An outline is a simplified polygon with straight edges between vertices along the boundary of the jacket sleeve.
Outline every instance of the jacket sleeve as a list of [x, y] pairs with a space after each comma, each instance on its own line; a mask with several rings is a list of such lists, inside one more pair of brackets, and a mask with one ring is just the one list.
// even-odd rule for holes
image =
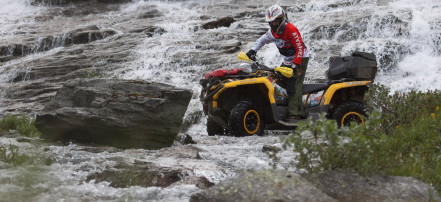
[[293, 62], [295, 64], [300, 65], [304, 54], [305, 49], [303, 41], [301, 37], [301, 35], [297, 28], [294, 26], [292, 26], [290, 30], [290, 41], [293, 45], [296, 51], [296, 53]]
[[272, 37], [271, 39], [272, 35], [271, 30], [269, 30], [259, 38], [255, 43], [251, 49], [257, 52], [260, 48], [266, 44], [270, 43], [271, 41], [272, 43]]

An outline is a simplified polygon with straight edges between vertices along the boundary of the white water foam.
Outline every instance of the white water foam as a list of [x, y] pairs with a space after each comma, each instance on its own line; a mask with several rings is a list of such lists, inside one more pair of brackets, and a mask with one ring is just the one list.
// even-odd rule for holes
[[[43, 7], [30, 5], [30, 0], [0, 0], [0, 39], [4, 40], [9, 37], [13, 37], [17, 31], [21, 31], [20, 28], [23, 25], [35, 24], [35, 18], [34, 18], [37, 14], [43, 10]], [[22, 30], [25, 32], [27, 30]]]
[[441, 90], [441, 82], [439, 78], [441, 75], [441, 53], [439, 45], [441, 40], [441, 2], [434, 0], [413, 1], [407, 0], [402, 0], [391, 3], [390, 6], [399, 10], [409, 10], [412, 15], [409, 28], [410, 36], [402, 40], [412, 49], [411, 54], [405, 56], [403, 60], [398, 63], [396, 70], [388, 74], [381, 74], [376, 82], [390, 87], [394, 91], [401, 91], [418, 90], [422, 91], [433, 90]]

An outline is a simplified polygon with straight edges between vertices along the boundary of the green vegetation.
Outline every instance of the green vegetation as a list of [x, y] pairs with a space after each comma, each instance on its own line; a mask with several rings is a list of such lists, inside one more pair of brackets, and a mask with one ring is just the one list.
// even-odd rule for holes
[[[367, 106], [371, 113], [364, 125], [358, 125], [354, 123], [348, 127], [338, 128], [334, 120], [328, 120], [323, 116], [318, 120], [313, 122], [309, 120], [300, 124], [294, 133], [281, 139], [284, 149], [291, 149], [298, 154], [294, 160], [296, 168], [306, 173], [312, 173], [324, 170], [339, 169], [350, 169], [358, 172], [363, 175], [375, 173], [394, 176], [408, 176], [420, 179], [434, 186], [437, 191], [441, 192], [441, 112], [440, 108], [441, 100], [441, 91], [398, 93], [391, 94], [389, 90], [383, 86], [374, 86], [367, 95]], [[269, 156], [277, 163], [277, 155], [273, 152]]]
[[34, 120], [30, 118], [24, 117], [12, 116], [8, 116], [0, 120], [0, 131], [17, 130], [22, 136], [31, 137], [39, 137], [40, 133], [34, 124]]
[[28, 159], [28, 157], [24, 155], [19, 154], [19, 149], [17, 146], [10, 144], [9, 146], [1, 145], [0, 146], [0, 161], [2, 161], [6, 163], [10, 163], [14, 165], [14, 166], [21, 165]]
[[87, 70], [84, 72], [84, 76], [87, 78], [104, 78], [105, 76], [101, 73], [97, 71], [93, 70]]
[[[52, 165], [53, 161], [52, 157], [43, 154], [39, 151], [38, 142], [36, 146], [35, 142], [31, 144], [37, 149], [31, 152], [27, 151], [25, 155], [21, 152], [19, 147], [10, 143], [9, 145], [0, 144], [0, 161], [10, 164], [14, 166], [29, 165]], [[17, 130], [21, 136], [31, 137], [27, 139], [34, 140], [30, 138], [36, 138], [40, 136], [40, 133], [34, 124], [34, 120], [23, 116], [7, 116], [0, 120], [0, 132], [5, 131], [13, 130]], [[18, 143], [22, 140], [17, 139]], [[26, 139], [21, 137], [21, 139]]]

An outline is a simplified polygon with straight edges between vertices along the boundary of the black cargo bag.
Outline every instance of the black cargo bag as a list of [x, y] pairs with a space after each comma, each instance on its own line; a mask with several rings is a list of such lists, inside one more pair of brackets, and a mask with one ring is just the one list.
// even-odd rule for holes
[[377, 66], [376, 57], [374, 54], [355, 51], [351, 56], [341, 57], [330, 57], [330, 66], [326, 73], [328, 80], [340, 80], [344, 79], [351, 80], [367, 80], [374, 81], [377, 71]]

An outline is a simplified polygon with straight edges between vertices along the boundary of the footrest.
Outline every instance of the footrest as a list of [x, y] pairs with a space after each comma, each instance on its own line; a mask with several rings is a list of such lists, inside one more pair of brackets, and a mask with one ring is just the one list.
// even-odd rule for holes
[[283, 120], [279, 120], [278, 123], [282, 125], [292, 127], [296, 127], [298, 126], [297, 123], [307, 120], [305, 119], [303, 120], [298, 120], [287, 122]]

